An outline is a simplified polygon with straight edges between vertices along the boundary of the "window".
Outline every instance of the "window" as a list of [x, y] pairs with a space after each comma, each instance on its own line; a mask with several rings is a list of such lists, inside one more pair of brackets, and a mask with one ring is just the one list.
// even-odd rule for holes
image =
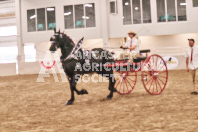
[[74, 28], [73, 19], [73, 6], [65, 6], [64, 9], [64, 16], [65, 24], [65, 28], [68, 29]]
[[0, 47], [0, 63], [16, 63], [17, 61], [18, 51], [18, 47], [16, 46], [12, 46], [14, 47]]
[[176, 14], [175, 5], [175, 1], [173, 0], [167, 0], [167, 16], [166, 14], [168, 21], [176, 21]]
[[158, 22], [165, 22], [166, 21], [165, 14], [165, 0], [157, 0], [157, 14]]
[[83, 20], [87, 17], [84, 16], [84, 10], [83, 5], [75, 5], [75, 27], [78, 28], [83, 28], [85, 25], [85, 21]]
[[0, 27], [0, 36], [16, 36], [17, 34], [17, 27], [15, 26], [9, 26], [7, 27]]
[[158, 22], [163, 22], [180, 21], [184, 21], [188, 20], [186, 18], [186, 0], [157, 0], [157, 12]]
[[123, 23], [124, 25], [133, 24], [150, 23], [151, 23], [151, 13], [150, 0], [123, 0]]
[[151, 23], [151, 11], [150, 0], [142, 0], [143, 16], [143, 23]]
[[96, 25], [95, 20], [96, 22], [95, 17], [95, 4], [93, 3], [89, 3], [85, 4], [75, 5], [64, 6], [64, 12], [65, 28], [67, 29], [78, 28], [95, 27]]
[[25, 62], [36, 62], [36, 51], [34, 43], [26, 43], [24, 47], [24, 48]]
[[193, 0], [193, 7], [198, 7], [198, 0]]
[[177, 7], [178, 11], [178, 21], [186, 21], [187, 20], [186, 15], [186, 0], [178, 0], [177, 3], [178, 9]]
[[45, 31], [46, 30], [46, 26], [45, 15], [45, 8], [40, 8], [42, 9], [37, 9], [37, 27], [38, 31]]
[[116, 2], [115, 1], [111, 1], [110, 4], [110, 12], [111, 14], [115, 14], [116, 12]]
[[123, 24], [125, 25], [132, 24], [131, 13], [131, 5], [130, 0], [123, 0]]
[[[27, 10], [27, 18], [28, 32], [41, 31], [46, 31], [46, 29], [49, 30], [54, 30], [52, 29], [56, 28], [55, 13], [55, 7], [50, 7], [46, 8], [42, 8], [35, 10], [36, 9]], [[47, 26], [46, 23], [46, 13], [47, 15]], [[37, 21], [36, 23], [36, 19], [37, 17]]]
[[52, 29], [56, 28], [55, 14], [55, 7], [50, 7], [46, 9], [47, 11], [47, 26], [48, 30], [54, 30]]
[[27, 10], [27, 20], [28, 32], [31, 32], [36, 31], [36, 16], [35, 9], [31, 10]]
[[96, 26], [95, 21], [95, 5], [93, 4], [86, 4], [84, 5], [85, 7], [85, 13], [86, 27], [95, 27]]
[[133, 24], [137, 24], [141, 23], [141, 13], [140, 4], [140, 0], [132, 0], [133, 14]]

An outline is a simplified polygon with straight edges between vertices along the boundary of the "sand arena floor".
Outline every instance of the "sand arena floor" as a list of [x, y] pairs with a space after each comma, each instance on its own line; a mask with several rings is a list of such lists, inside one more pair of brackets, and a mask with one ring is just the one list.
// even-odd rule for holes
[[105, 99], [109, 92], [107, 89], [108, 83], [81, 83], [76, 87], [79, 89], [84, 88], [88, 90], [89, 95], [77, 96], [74, 105], [70, 106], [65, 106], [64, 104], [70, 97], [69, 83], [55, 83], [53, 77], [45, 78], [45, 83], [36, 83], [37, 75], [21, 75], [9, 77], [0, 77], [0, 131], [3, 132], [77, 132], [75, 131], [84, 132], [127, 132], [132, 131], [136, 132], [141, 131], [151, 132], [160, 131], [164, 131], [171, 132], [176, 131], [180, 132], [183, 131], [194, 132], [198, 131], [198, 95], [191, 95], [192, 87], [191, 75], [185, 71], [169, 71], [169, 77], [168, 84], [164, 92], [158, 96], [152, 96], [147, 93], [143, 87], [141, 80], [138, 77], [138, 81], [134, 90], [131, 94], [122, 96], [116, 93], [114, 94], [114, 98], [110, 101]]

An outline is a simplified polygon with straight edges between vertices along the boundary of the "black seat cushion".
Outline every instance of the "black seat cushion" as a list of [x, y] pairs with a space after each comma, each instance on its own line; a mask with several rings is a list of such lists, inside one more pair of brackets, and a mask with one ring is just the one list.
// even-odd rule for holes
[[147, 57], [140, 57], [133, 59], [133, 62], [137, 63], [147, 59]]
[[140, 50], [140, 53], [146, 53], [150, 52], [150, 49], [145, 49], [147, 50]]

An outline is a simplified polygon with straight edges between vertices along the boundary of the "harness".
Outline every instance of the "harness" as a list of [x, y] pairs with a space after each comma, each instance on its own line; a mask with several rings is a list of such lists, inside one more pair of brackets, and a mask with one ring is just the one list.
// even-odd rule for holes
[[[62, 60], [65, 61], [69, 59], [74, 59], [78, 60], [78, 57], [77, 59], [76, 55], [78, 52], [82, 47], [82, 45], [84, 38], [82, 38], [75, 46], [69, 55], [64, 59]], [[88, 57], [88, 56], [90, 53], [90, 51], [82, 49], [83, 53], [85, 56], [85, 63], [88, 65], [90, 65], [90, 61]]]
[[65, 61], [72, 58], [77, 59], [76, 55], [79, 50], [81, 49], [83, 41], [84, 38], [82, 38], [75, 46], [71, 52], [63, 61]]

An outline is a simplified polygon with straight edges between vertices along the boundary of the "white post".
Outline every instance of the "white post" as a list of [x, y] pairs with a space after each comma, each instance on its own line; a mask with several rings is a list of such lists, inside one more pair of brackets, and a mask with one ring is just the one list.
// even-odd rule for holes
[[25, 60], [24, 51], [24, 46], [22, 42], [22, 32], [21, 28], [22, 30], [21, 23], [21, 0], [15, 0], [15, 8], [16, 12], [15, 10], [16, 15], [15, 13], [16, 17], [17, 32], [17, 41], [18, 51], [18, 55], [17, 60], [18, 62], [23, 61]]
[[100, 13], [101, 17], [101, 35], [103, 39], [103, 44], [104, 42], [103, 48], [106, 49], [108, 47], [109, 43], [109, 25], [108, 27], [109, 21], [109, 14], [108, 10], [109, 12], [108, 8], [109, 10], [108, 6], [109, 0], [100, 0], [100, 9], [101, 13], [100, 11], [101, 15]]

